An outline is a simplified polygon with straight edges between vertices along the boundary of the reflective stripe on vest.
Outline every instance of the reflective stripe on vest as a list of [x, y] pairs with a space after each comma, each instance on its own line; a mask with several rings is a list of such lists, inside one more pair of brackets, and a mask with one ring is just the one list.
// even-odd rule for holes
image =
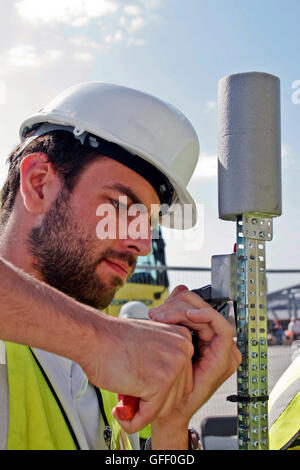
[[[80, 449], [76, 436], [76, 431], [72, 427], [63, 407], [43, 368], [32, 351], [26, 346], [5, 342], [7, 359], [9, 398], [9, 411], [8, 450], [73, 450]], [[117, 400], [116, 395], [106, 391], [103, 402], [109, 423], [112, 429], [112, 442], [111, 449], [115, 450], [120, 449], [132, 450], [128, 437], [119, 424], [111, 415], [111, 411]]]
[[270, 428], [269, 432], [270, 446], [270, 450], [275, 450], [296, 449], [299, 445], [298, 441], [300, 434], [300, 375], [299, 364], [300, 356], [288, 368], [275, 386], [270, 396], [269, 417], [269, 424]]
[[101, 392], [103, 400], [104, 410], [110, 427], [112, 431], [111, 446], [111, 450], [132, 450], [132, 445], [129, 438], [127, 434], [121, 427], [112, 415], [111, 412], [112, 410], [118, 403], [117, 395], [109, 391], [101, 389]]
[[[291, 397], [289, 394], [292, 390], [288, 389], [286, 394], [283, 393], [272, 408], [270, 415], [270, 430], [269, 434], [270, 440], [270, 450], [284, 450], [290, 448], [296, 442], [300, 435], [300, 391]], [[295, 383], [295, 388], [298, 384], [298, 390], [300, 390], [300, 378]]]

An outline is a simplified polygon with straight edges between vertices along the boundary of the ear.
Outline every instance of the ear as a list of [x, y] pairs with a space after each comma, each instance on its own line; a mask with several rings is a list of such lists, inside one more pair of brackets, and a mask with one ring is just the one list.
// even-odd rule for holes
[[28, 211], [33, 214], [41, 214], [45, 212], [50, 205], [60, 187], [60, 183], [59, 178], [55, 172], [52, 163], [49, 162], [47, 155], [41, 152], [36, 152], [26, 156], [22, 161], [20, 167], [20, 189], [22, 198], [25, 206]]

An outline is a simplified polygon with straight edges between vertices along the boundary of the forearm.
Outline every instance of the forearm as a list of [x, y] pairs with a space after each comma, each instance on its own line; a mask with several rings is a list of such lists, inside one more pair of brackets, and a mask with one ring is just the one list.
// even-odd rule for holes
[[40, 348], [71, 359], [80, 363], [87, 353], [93, 330], [96, 312], [92, 309], [77, 302], [67, 296], [30, 276], [0, 258], [0, 339]]
[[[0, 258], [0, 339], [39, 348], [70, 359], [79, 364], [93, 385], [117, 393], [139, 397], [145, 401], [144, 409], [124, 428], [127, 432], [134, 433], [156, 419], [164, 405], [168, 394], [175, 397], [173, 390], [181, 390], [183, 381], [187, 382], [183, 389], [189, 391], [192, 386], [186, 377], [185, 364], [190, 362], [193, 352], [190, 336], [185, 328], [135, 320], [135, 321], [113, 318], [78, 302], [21, 271]], [[167, 445], [160, 437], [160, 431], [156, 431], [155, 445]], [[180, 442], [172, 442], [172, 446], [185, 446], [184, 438], [180, 438]], [[173, 401], [169, 400], [166, 412], [172, 409]]]
[[188, 423], [184, 424], [174, 422], [168, 420], [152, 423], [151, 428], [151, 432], [152, 450], [188, 450]]

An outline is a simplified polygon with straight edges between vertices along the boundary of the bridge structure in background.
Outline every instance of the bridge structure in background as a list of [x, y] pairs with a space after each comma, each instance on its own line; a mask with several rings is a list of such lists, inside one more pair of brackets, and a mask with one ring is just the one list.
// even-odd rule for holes
[[[205, 279], [208, 285], [211, 268], [207, 267], [167, 266], [169, 265], [149, 265], [137, 264], [134, 276], [141, 282], [148, 283], [151, 277], [150, 284], [156, 284], [156, 280], [166, 275], [166, 278], [170, 278], [171, 273], [177, 274], [186, 285], [191, 289], [200, 287], [200, 277]], [[300, 318], [300, 284], [297, 284], [274, 291], [267, 294], [267, 311], [268, 321], [272, 323], [274, 319], [280, 320], [286, 327], [292, 317]], [[300, 269], [266, 269], [267, 274], [300, 274]]]
[[267, 298], [268, 312], [268, 319], [277, 319], [283, 322], [289, 321], [292, 317], [300, 319], [300, 284], [299, 284], [281, 289], [268, 294]]

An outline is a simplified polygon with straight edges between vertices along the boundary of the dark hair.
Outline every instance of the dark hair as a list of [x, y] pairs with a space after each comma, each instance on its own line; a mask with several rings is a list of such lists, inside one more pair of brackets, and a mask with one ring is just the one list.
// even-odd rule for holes
[[1, 211], [0, 226], [5, 225], [12, 211], [17, 193], [20, 185], [20, 165], [23, 158], [33, 152], [42, 152], [46, 154], [49, 162], [53, 164], [55, 170], [62, 180], [69, 191], [72, 191], [76, 184], [83, 169], [91, 162], [102, 156], [98, 153], [83, 146], [70, 132], [59, 130], [50, 132], [34, 140], [18, 155], [19, 150], [23, 144], [19, 144], [17, 148], [11, 153], [8, 159], [9, 167], [8, 176], [1, 193]]

